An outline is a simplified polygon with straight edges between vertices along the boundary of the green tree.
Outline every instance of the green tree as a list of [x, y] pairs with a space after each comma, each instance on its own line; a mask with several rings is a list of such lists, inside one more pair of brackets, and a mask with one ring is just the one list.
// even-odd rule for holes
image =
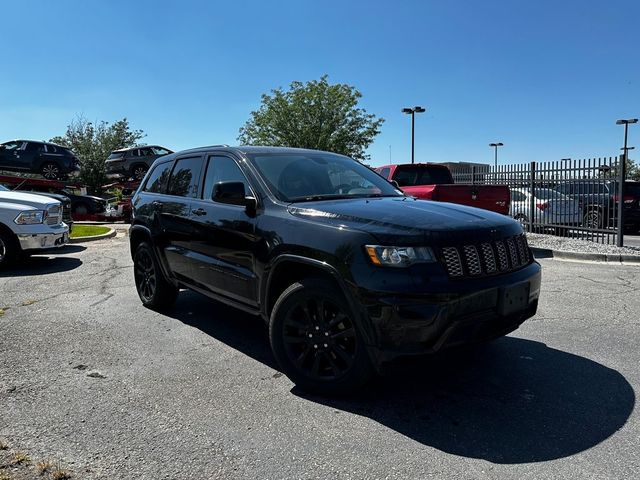
[[261, 108], [251, 113], [251, 117], [240, 130], [238, 139], [242, 144], [295, 147], [324, 150], [346, 155], [359, 160], [369, 158], [364, 152], [377, 135], [384, 120], [358, 107], [358, 101], [362, 95], [358, 90], [347, 84], [329, 84], [326, 74], [319, 79], [305, 83], [293, 81], [287, 91], [279, 88], [261, 96]]
[[626, 162], [626, 179], [640, 181], [640, 167], [633, 159], [629, 157]]
[[106, 181], [105, 161], [113, 150], [136, 146], [145, 135], [142, 130], [131, 130], [128, 120], [124, 118], [111, 124], [105, 121], [101, 121], [95, 124], [79, 114], [67, 127], [66, 133], [62, 136], [56, 136], [49, 141], [72, 149], [81, 161], [81, 169], [79, 179], [93, 192], [97, 192]]

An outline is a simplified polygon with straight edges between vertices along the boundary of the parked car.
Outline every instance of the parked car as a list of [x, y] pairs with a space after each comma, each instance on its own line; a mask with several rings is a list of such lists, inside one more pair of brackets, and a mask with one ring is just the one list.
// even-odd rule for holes
[[62, 218], [64, 223], [68, 225], [69, 229], [69, 233], [71, 233], [73, 225], [73, 220], [71, 214], [71, 200], [66, 196], [58, 194], [52, 193], [48, 193], [30, 192], [27, 190], [23, 190], [19, 188], [15, 189], [8, 188], [10, 187], [6, 185], [3, 186], [0, 182], [0, 191], [13, 191], [27, 193], [31, 193], [51, 198], [60, 201], [62, 208]]
[[309, 150], [272, 147], [217, 147], [188, 150], [158, 159], [133, 197], [133, 223], [129, 234], [137, 292], [145, 307], [165, 309], [174, 303], [180, 288], [188, 288], [260, 317], [268, 323], [271, 348], [284, 373], [300, 387], [313, 392], [340, 393], [361, 387], [381, 365], [397, 356], [436, 352], [451, 346], [492, 339], [510, 333], [536, 312], [540, 289], [541, 269], [533, 258], [520, 225], [507, 216], [464, 206], [422, 201], [409, 197], [359, 162], [337, 154]]
[[118, 150], [112, 152], [105, 162], [107, 175], [120, 175], [129, 177], [138, 180], [142, 179], [150, 167], [157, 158], [174, 152], [164, 147], [152, 145]]
[[471, 206], [489, 210], [506, 215], [509, 211], [510, 196], [508, 185], [485, 185], [455, 184], [449, 168], [443, 165], [426, 163], [428, 164], [414, 164], [386, 165], [377, 168], [374, 170], [387, 180], [396, 182], [399, 187], [407, 194], [420, 199], [439, 201]]
[[22, 255], [62, 246], [69, 242], [69, 230], [62, 220], [62, 211], [60, 202], [54, 199], [36, 195], [10, 191], [4, 187], [0, 186], [0, 269], [14, 262]]
[[[583, 225], [592, 228], [609, 228], [616, 224], [617, 206], [619, 197], [618, 182], [614, 180], [586, 180], [572, 180], [557, 186], [556, 190], [577, 200], [582, 204]], [[625, 181], [623, 187], [623, 195], [622, 202], [624, 209], [624, 228], [635, 233], [640, 230], [640, 182]]]
[[0, 169], [19, 172], [26, 172], [40, 174], [45, 178], [54, 180], [64, 178], [79, 171], [80, 167], [80, 162], [73, 152], [67, 148], [50, 143], [26, 140], [14, 140], [0, 144]]
[[78, 194], [70, 188], [59, 188], [52, 186], [27, 183], [19, 189], [26, 192], [62, 195], [68, 197], [71, 202], [71, 211], [73, 215], [101, 214], [105, 212], [107, 208], [107, 200], [100, 197], [95, 196]]
[[510, 215], [517, 220], [526, 228], [532, 218], [536, 225], [555, 227], [556, 226], [579, 226], [582, 220], [582, 212], [581, 207], [578, 201], [570, 198], [551, 188], [535, 188], [533, 196], [533, 217], [531, 217], [531, 204], [532, 196], [529, 188], [511, 188], [511, 208]]

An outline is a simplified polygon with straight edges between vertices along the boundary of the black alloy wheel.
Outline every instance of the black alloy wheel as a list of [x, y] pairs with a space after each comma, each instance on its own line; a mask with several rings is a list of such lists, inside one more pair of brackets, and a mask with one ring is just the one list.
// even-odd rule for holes
[[142, 180], [144, 177], [148, 169], [147, 167], [140, 165], [135, 167], [134, 167], [132, 171], [132, 175], [135, 180]]
[[42, 176], [46, 179], [52, 180], [56, 180], [60, 178], [60, 170], [57, 164], [52, 162], [47, 162], [42, 166], [41, 171]]
[[341, 294], [328, 282], [318, 279], [307, 279], [293, 285], [283, 292], [274, 307], [270, 324], [270, 338], [273, 351], [284, 372], [301, 388], [310, 392], [332, 394], [348, 393], [358, 388], [368, 381], [372, 375], [372, 368], [349, 307]]
[[583, 222], [584, 226], [595, 229], [602, 228], [602, 216], [599, 210], [593, 209], [595, 210], [589, 210], [584, 217]]
[[134, 261], [134, 278], [138, 294], [144, 306], [155, 309], [166, 308], [171, 306], [175, 302], [178, 293], [178, 289], [167, 281], [160, 269], [156, 258], [150, 246], [146, 243], [142, 243], [136, 250]]

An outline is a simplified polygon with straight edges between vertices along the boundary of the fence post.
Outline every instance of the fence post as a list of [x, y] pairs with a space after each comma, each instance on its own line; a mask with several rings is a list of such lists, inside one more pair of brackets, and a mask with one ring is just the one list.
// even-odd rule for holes
[[534, 200], [535, 186], [535, 179], [536, 163], [534, 160], [530, 165], [530, 200], [529, 211], [530, 215], [529, 216], [529, 231], [533, 232], [534, 228], [534, 224], [535, 204]]
[[624, 183], [626, 175], [626, 158], [627, 150], [624, 154], [619, 156], [617, 176], [618, 186], [618, 199], [617, 204], [618, 212], [617, 219], [618, 223], [617, 228], [617, 247], [623, 247], [624, 243], [624, 200], [623, 202]]
[[471, 184], [474, 185], [475, 183], [475, 166], [471, 166]]

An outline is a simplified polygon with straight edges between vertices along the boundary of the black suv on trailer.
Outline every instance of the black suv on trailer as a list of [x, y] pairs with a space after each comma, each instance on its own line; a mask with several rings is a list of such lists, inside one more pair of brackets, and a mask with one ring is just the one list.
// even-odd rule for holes
[[130, 243], [136, 288], [143, 304], [154, 309], [171, 306], [181, 288], [188, 288], [261, 317], [268, 322], [271, 348], [283, 371], [300, 387], [312, 391], [337, 394], [363, 385], [381, 364], [398, 356], [435, 352], [454, 345], [493, 339], [511, 332], [536, 312], [542, 271], [533, 258], [520, 225], [513, 219], [481, 209], [409, 198], [391, 184], [359, 162], [337, 154], [302, 149], [212, 146], [180, 152], [157, 160], [134, 196]]
[[123, 176], [137, 180], [141, 180], [155, 160], [160, 157], [174, 152], [166, 148], [154, 145], [150, 145], [118, 150], [112, 152], [105, 162], [107, 175], [112, 175]]
[[15, 140], [0, 144], [0, 169], [21, 172], [25, 172], [41, 174], [45, 178], [51, 180], [63, 179], [72, 174], [77, 173], [80, 169], [80, 162], [73, 152], [67, 148], [52, 143], [24, 140]]

